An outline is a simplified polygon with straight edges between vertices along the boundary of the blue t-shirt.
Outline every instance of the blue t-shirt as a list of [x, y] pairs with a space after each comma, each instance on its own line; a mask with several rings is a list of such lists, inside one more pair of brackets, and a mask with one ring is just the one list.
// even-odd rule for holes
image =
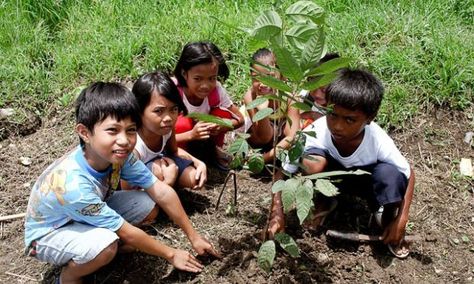
[[79, 145], [76, 149], [57, 160], [44, 171], [33, 186], [27, 208], [25, 223], [25, 245], [29, 246], [31, 242], [66, 224], [71, 221], [75, 221], [88, 224], [97, 227], [106, 228], [116, 232], [122, 226], [124, 219], [106, 204], [106, 200], [119, 186], [120, 178], [131, 184], [146, 189], [150, 187], [156, 182], [156, 178], [141, 161], [137, 160], [131, 153], [123, 165], [112, 165], [104, 171], [99, 172], [90, 167], [85, 159], [83, 149]]

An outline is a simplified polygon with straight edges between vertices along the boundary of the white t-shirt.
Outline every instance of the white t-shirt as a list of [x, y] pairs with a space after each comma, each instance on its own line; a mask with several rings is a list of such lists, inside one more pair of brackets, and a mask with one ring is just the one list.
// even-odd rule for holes
[[146, 164], [153, 160], [154, 160], [158, 157], [160, 157], [164, 155], [162, 153], [168, 141], [172, 134], [171, 130], [169, 134], [163, 135], [162, 141], [162, 145], [160, 151], [156, 152], [153, 151], [148, 148], [145, 143], [140, 136], [141, 135], [137, 135], [137, 141], [135, 146], [135, 150], [137, 151], [140, 156], [140, 160], [144, 163]]
[[[327, 121], [326, 117], [321, 117], [303, 130], [316, 132], [316, 138], [306, 134], [306, 141], [304, 151], [306, 153], [312, 148], [327, 150], [333, 158], [346, 168], [356, 167], [370, 165], [379, 162], [385, 162], [393, 165], [408, 178], [410, 177], [410, 166], [406, 159], [400, 152], [393, 141], [383, 129], [374, 122], [365, 126], [364, 136], [360, 145], [350, 156], [345, 157], [340, 154], [333, 143], [330, 132], [327, 126]], [[291, 164], [285, 163], [284, 169], [290, 171], [293, 169]]]
[[[211, 109], [209, 104], [208, 97], [205, 98], [201, 104], [202, 105], [196, 106], [191, 104], [188, 100], [185, 94], [182, 98], [183, 102], [186, 107], [188, 111], [188, 113], [202, 113], [209, 114]], [[233, 103], [229, 97], [226, 90], [224, 88], [219, 81], [218, 83], [217, 81], [216, 86], [219, 96], [219, 103], [218, 107], [226, 109], [228, 109]]]

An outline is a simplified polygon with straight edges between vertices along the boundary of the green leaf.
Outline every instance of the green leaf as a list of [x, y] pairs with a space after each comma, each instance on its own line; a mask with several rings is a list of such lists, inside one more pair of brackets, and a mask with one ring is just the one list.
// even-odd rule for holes
[[257, 261], [260, 268], [267, 272], [269, 272], [272, 268], [276, 253], [276, 250], [274, 241], [270, 240], [265, 242], [261, 245], [261, 246], [258, 252], [258, 256]]
[[291, 93], [292, 91], [291, 87], [290, 87], [283, 81], [273, 77], [274, 76], [261, 75], [257, 75], [256, 78], [258, 80], [264, 84], [274, 89], [277, 89], [286, 92]]
[[300, 110], [305, 111], [310, 111], [312, 107], [312, 106], [307, 104], [307, 103], [300, 102], [296, 102], [294, 103], [290, 106]]
[[305, 176], [305, 178], [310, 179], [316, 179], [330, 177], [334, 176], [353, 175], [360, 175], [369, 174], [370, 176], [370, 172], [364, 171], [359, 169], [355, 171], [333, 171], [323, 172]]
[[279, 192], [285, 189], [285, 181], [283, 180], [277, 180], [272, 186], [272, 192], [275, 193]]
[[288, 155], [290, 163], [292, 163], [299, 160], [303, 153], [304, 149], [304, 144], [299, 141], [296, 141], [289, 150]]
[[243, 159], [241, 154], [238, 154], [234, 156], [229, 165], [229, 168], [233, 169], [237, 169], [243, 166]]
[[269, 99], [264, 96], [260, 96], [256, 98], [255, 99], [247, 105], [246, 104], [246, 108], [247, 110], [255, 108], [260, 105], [268, 101], [268, 100]]
[[321, 58], [324, 50], [325, 42], [325, 36], [324, 31], [321, 27], [318, 34], [313, 35], [307, 42], [304, 47], [300, 65], [304, 70], [309, 68], [317, 64]]
[[199, 120], [200, 121], [208, 122], [217, 124], [218, 125], [223, 126], [228, 128], [233, 129], [233, 126], [230, 120], [226, 119], [223, 119], [209, 114], [201, 113], [193, 112], [195, 113], [189, 113], [187, 116], [187, 117]]
[[275, 234], [275, 239], [283, 249], [293, 257], [298, 257], [300, 256], [300, 252], [298, 247], [296, 243], [292, 237], [285, 233], [279, 233]]
[[296, 197], [295, 196], [298, 185], [299, 186], [300, 182], [298, 179], [292, 178], [285, 181], [285, 188], [282, 192], [282, 201], [285, 214], [286, 213], [290, 211], [292, 209], [295, 202]]
[[267, 117], [271, 114], [273, 113], [273, 109], [268, 107], [260, 110], [253, 116], [252, 121], [255, 122], [256, 122], [263, 119]]
[[324, 23], [324, 9], [318, 5], [311, 1], [298, 1], [287, 8], [285, 13], [291, 18], [297, 22], [301, 21], [305, 18], [309, 18], [312, 22], [316, 24], [320, 24]]
[[292, 48], [301, 51], [305, 48], [304, 47], [307, 42], [311, 37], [319, 34], [319, 30], [318, 26], [306, 23], [296, 24], [289, 29], [285, 34]]
[[321, 77], [318, 78], [318, 79], [307, 82], [302, 86], [303, 89], [311, 91], [328, 85], [338, 76], [337, 73], [328, 73], [330, 74], [326, 74]]
[[249, 147], [248, 143], [245, 138], [238, 137], [228, 148], [228, 152], [231, 154], [240, 154], [247, 155], [247, 154], [249, 151]]
[[316, 190], [323, 194], [324, 195], [330, 197], [339, 194], [338, 188], [334, 186], [329, 180], [325, 179], [319, 179], [317, 180], [316, 181]]
[[279, 69], [281, 73], [285, 77], [289, 79], [294, 82], [300, 82], [303, 78], [303, 72], [300, 68], [297, 61], [292, 55], [289, 50], [282, 46], [273, 46], [273, 51], [276, 57], [278, 64]]
[[272, 10], [268, 10], [263, 12], [262, 14], [258, 16], [255, 22], [255, 27], [251, 35], [256, 39], [265, 41], [269, 40], [277, 34], [281, 32], [282, 28], [282, 21], [280, 17], [276, 12]]
[[297, 215], [300, 221], [300, 224], [302, 224], [309, 214], [312, 206], [313, 204], [313, 191], [314, 193], [313, 186], [311, 180], [305, 180], [305, 182], [297, 188], [296, 195], [296, 203]]
[[248, 164], [249, 170], [253, 172], [254, 173], [259, 173], [263, 170], [265, 165], [263, 157], [261, 154], [253, 154], [249, 159]]
[[328, 74], [336, 71], [342, 68], [349, 66], [349, 63], [353, 61], [353, 59], [349, 58], [334, 58], [308, 71], [307, 76], [318, 76]]

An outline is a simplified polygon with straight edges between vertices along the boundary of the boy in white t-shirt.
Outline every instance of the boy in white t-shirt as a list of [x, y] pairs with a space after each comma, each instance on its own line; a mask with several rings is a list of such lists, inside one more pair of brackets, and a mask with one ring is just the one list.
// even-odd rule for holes
[[[408, 245], [403, 240], [414, 190], [414, 172], [407, 161], [402, 155], [388, 134], [373, 121], [377, 114], [383, 97], [384, 90], [380, 81], [372, 74], [366, 71], [360, 70], [343, 69], [335, 80], [328, 86], [327, 95], [329, 111], [326, 116], [314, 122], [304, 130], [316, 132], [316, 137], [307, 134], [303, 160], [300, 162], [304, 167], [304, 174], [312, 174], [330, 170], [349, 170], [360, 169], [370, 172], [372, 175], [352, 176], [337, 185], [343, 194], [348, 193], [364, 197], [373, 211], [384, 212], [377, 221], [383, 228], [383, 242], [389, 245], [389, 249], [396, 257], [403, 258], [409, 255]], [[309, 223], [309, 227], [315, 229], [321, 224], [327, 214], [334, 209], [334, 202], [319, 194], [316, 199], [314, 216]], [[284, 229], [283, 212], [278, 213], [281, 202], [281, 197], [275, 193], [272, 208], [274, 222], [270, 221], [270, 230], [280, 231]], [[284, 169], [290, 172], [295, 172], [298, 168], [291, 164], [285, 164]]]

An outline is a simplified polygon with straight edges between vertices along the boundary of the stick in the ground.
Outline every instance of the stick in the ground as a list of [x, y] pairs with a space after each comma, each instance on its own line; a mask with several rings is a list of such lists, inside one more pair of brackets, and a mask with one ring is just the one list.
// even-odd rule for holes
[[0, 216], [0, 222], [2, 221], [6, 221], [10, 220], [17, 219], [25, 217], [26, 214], [24, 213], [18, 213], [20, 214], [16, 214], [4, 216]]
[[[359, 242], [381, 241], [383, 241], [382, 236], [376, 235], [370, 235], [355, 233], [346, 233], [333, 230], [328, 230], [325, 234], [331, 237], [347, 240]], [[416, 235], [412, 235], [410, 236], [404, 236], [403, 240], [406, 242], [415, 242], [420, 241], [422, 240], [420, 236]]]

